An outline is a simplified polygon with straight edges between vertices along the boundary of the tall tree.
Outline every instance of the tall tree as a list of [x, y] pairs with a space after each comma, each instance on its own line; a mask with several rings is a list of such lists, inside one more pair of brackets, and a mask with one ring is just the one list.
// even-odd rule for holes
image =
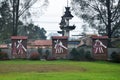
[[120, 32], [120, 0], [72, 0], [72, 7], [76, 15], [82, 18], [85, 22], [89, 23], [90, 26], [94, 28], [98, 29], [99, 33], [103, 33], [109, 37], [109, 38], [114, 37], [115, 37], [116, 33], [118, 36], [118, 32]]
[[11, 0], [11, 2], [13, 6], [13, 35], [16, 36], [17, 35], [18, 25], [18, 21], [20, 16], [30, 7], [38, 0], [25, 0], [24, 7], [23, 5], [22, 10], [18, 8], [20, 8], [20, 0]]
[[29, 25], [24, 25], [20, 22], [18, 23], [22, 25], [21, 26], [18, 31], [19, 35], [29, 36], [28, 37], [28, 39], [34, 39], [32, 40], [39, 39], [46, 39], [46, 34], [45, 36], [46, 32], [44, 28], [40, 28], [40, 27], [33, 24], [34, 23], [27, 24]]
[[[32, 6], [34, 5], [32, 4], [35, 4], [38, 0], [10, 0], [11, 3], [13, 8], [13, 35], [17, 35], [18, 26], [18, 22], [21, 15], [22, 16], [24, 13], [25, 12]], [[42, 5], [47, 6], [45, 5], [49, 5], [45, 3], [48, 3], [48, 0], [45, 0], [44, 1]], [[43, 0], [40, 0], [42, 3]]]
[[[31, 13], [27, 10], [30, 10], [27, 8], [29, 8], [33, 5], [31, 2], [31, 6], [25, 8], [25, 4], [27, 7], [27, 2], [30, 1], [32, 0], [29, 0], [20, 0], [19, 3], [20, 4], [18, 10], [19, 8], [19, 12], [17, 13], [14, 12], [13, 14], [13, 10], [14, 11], [12, 7], [13, 7], [13, 2], [13, 1], [17, 1], [18, 0], [0, 0], [0, 41], [3, 41], [10, 38], [10, 37], [13, 33], [13, 23], [14, 25], [14, 31], [17, 31], [15, 30], [15, 26], [16, 22], [17, 22], [17, 26], [18, 26], [16, 29], [18, 30], [17, 33], [17, 35], [21, 35], [21, 33], [19, 32], [25, 33], [24, 36], [26, 33], [27, 32], [23, 32], [26, 31], [22, 29], [24, 28], [25, 30], [24, 26], [25, 28], [25, 24], [27, 26], [27, 24], [24, 23], [24, 22], [23, 18], [21, 20], [21, 22], [19, 18], [24, 17], [25, 16], [29, 16], [30, 14]], [[47, 3], [48, 0], [39, 0], [39, 3], [42, 2], [40, 5], [35, 5], [38, 7], [41, 9], [42, 8], [43, 10], [44, 6], [47, 6], [48, 5], [48, 1]], [[15, 20], [16, 18], [16, 14], [18, 18], [18, 19], [17, 21]], [[14, 4], [15, 7], [16, 5], [17, 4]], [[22, 31], [21, 31], [19, 30], [23, 30]], [[15, 32], [14, 35], [16, 34]], [[33, 0], [31, 1], [35, 1]], [[15, 9], [17, 8], [13, 8]]]
[[0, 41], [4, 41], [4, 40], [8, 39], [9, 35], [10, 36], [12, 32], [12, 17], [11, 10], [10, 10], [8, 1], [6, 0], [7, 1], [2, 1], [0, 4]]

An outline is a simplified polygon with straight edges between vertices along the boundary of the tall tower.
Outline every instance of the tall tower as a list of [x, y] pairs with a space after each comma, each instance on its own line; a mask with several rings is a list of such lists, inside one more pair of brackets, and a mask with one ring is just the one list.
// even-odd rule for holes
[[61, 18], [62, 18], [60, 24], [60, 29], [63, 31], [59, 31], [57, 32], [63, 35], [61, 36], [68, 36], [69, 38], [70, 31], [75, 29], [76, 26], [75, 25], [71, 26], [69, 24], [69, 19], [70, 21], [73, 17], [73, 16], [70, 11], [70, 7], [68, 7], [68, 0], [67, 1], [67, 7], [65, 7], [65, 11], [66, 10], [64, 14]]

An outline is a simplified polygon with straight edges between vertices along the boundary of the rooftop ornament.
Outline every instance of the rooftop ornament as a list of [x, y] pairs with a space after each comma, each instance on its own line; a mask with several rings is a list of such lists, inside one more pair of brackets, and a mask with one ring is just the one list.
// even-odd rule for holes
[[69, 24], [69, 20], [73, 18], [75, 16], [72, 15], [70, 11], [70, 7], [68, 7], [68, 0], [67, 2], [67, 7], [65, 7], [66, 10], [64, 14], [61, 18], [62, 18], [60, 24], [59, 23], [60, 27], [60, 29], [63, 31], [59, 31], [57, 32], [63, 35], [61, 36], [68, 36], [69, 38], [69, 31], [74, 30], [76, 26], [75, 25], [71, 26]]
[[67, 20], [69, 20], [73, 18], [73, 16], [70, 11], [70, 7], [65, 7], [66, 10], [65, 13], [62, 17]]

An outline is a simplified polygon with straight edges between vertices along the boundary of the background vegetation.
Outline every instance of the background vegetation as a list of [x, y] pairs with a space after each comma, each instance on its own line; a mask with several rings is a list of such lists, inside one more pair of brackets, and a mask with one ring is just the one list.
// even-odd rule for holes
[[10, 37], [13, 36], [19, 35], [22, 36], [20, 35], [24, 36], [28, 36], [28, 39], [33, 39], [31, 40], [38, 39], [46, 39], [46, 30], [43, 28], [41, 28], [45, 26], [42, 26], [42, 27], [35, 25], [32, 21], [31, 16], [32, 12], [28, 9], [35, 3], [37, 2], [35, 1], [39, 1], [41, 4], [38, 6], [43, 6], [39, 8], [45, 8], [44, 6], [48, 7], [47, 6], [48, 4], [48, 0], [44, 0], [42, 4], [41, 1], [42, 0], [24, 0], [26, 1], [22, 0], [0, 0], [0, 43], [9, 43], [10, 41]]
[[93, 57], [91, 52], [89, 51], [85, 51], [84, 48], [79, 49], [73, 48], [70, 53], [72, 61], [73, 60], [77, 60], [81, 61], [79, 60], [83, 61], [88, 60], [89, 61], [93, 60]]

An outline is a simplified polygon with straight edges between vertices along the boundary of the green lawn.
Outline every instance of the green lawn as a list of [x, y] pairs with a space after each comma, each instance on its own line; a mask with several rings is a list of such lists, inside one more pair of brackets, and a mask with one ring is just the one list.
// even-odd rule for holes
[[119, 80], [120, 78], [120, 64], [113, 63], [100, 61], [93, 62], [89, 62], [71, 61], [66, 61], [68, 60], [60, 61], [38, 61], [20, 60], [12, 60], [8, 61], [0, 61], [0, 80]]

